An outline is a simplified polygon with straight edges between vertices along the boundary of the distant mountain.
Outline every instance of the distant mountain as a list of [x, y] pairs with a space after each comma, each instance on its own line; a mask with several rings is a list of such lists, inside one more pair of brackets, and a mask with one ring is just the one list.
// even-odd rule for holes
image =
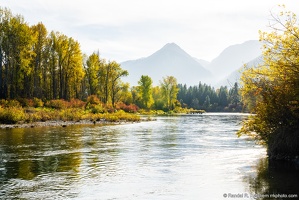
[[197, 84], [201, 81], [204, 82], [209, 79], [211, 79], [212, 74], [206, 69], [197, 61], [182, 49], [178, 45], [174, 43], [168, 43], [159, 50], [151, 55], [147, 57], [136, 60], [126, 61], [121, 63], [121, 67], [129, 72], [129, 76], [122, 80], [126, 82], [130, 82], [131, 86], [137, 85], [141, 75], [147, 75], [151, 77], [154, 85], [158, 85], [160, 80], [162, 80], [162, 77], [173, 76], [177, 78], [178, 82], [189, 85], [193, 85]]
[[[238, 82], [239, 84], [240, 80], [241, 74], [244, 67], [244, 65], [243, 65], [239, 67], [240, 68], [234, 71], [229, 75], [216, 84], [215, 87], [225, 86], [232, 87], [235, 82]], [[263, 58], [261, 55], [256, 58], [247, 63], [246, 62], [246, 67], [249, 68], [257, 67], [263, 63]]]
[[202, 59], [194, 58], [195, 60], [201, 64], [204, 68], [208, 69], [208, 68], [210, 64], [210, 62]]
[[255, 40], [251, 40], [243, 43], [230, 46], [223, 50], [221, 54], [219, 56], [212, 60], [212, 61], [208, 67], [209, 70], [213, 73], [214, 77], [218, 80], [222, 79], [230, 74], [234, 71], [236, 70], [246, 63], [254, 59], [262, 54], [262, 50], [261, 49], [262, 45], [259, 41]]

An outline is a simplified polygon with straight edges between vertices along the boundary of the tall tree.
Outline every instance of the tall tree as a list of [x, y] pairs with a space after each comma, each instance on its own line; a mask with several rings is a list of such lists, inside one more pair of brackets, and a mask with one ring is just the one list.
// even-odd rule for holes
[[0, 15], [1, 29], [1, 68], [0, 72], [1, 76], [1, 82], [0, 86], [2, 90], [2, 94], [4, 98], [9, 98], [26, 97], [28, 94], [28, 90], [30, 86], [30, 79], [32, 71], [31, 61], [34, 54], [32, 50], [34, 39], [30, 28], [21, 15], [13, 16], [8, 9], [0, 9], [1, 17]]
[[118, 93], [123, 89], [122, 84], [121, 77], [127, 76], [128, 75], [128, 71], [122, 69], [118, 63], [114, 61], [107, 63], [103, 65], [101, 65], [99, 75], [100, 73], [100, 85], [102, 85], [102, 89], [103, 97], [101, 98], [103, 102], [108, 103], [106, 104], [111, 103], [114, 107], [117, 97]]
[[128, 76], [128, 74], [129, 74], [127, 70], [123, 70], [118, 63], [114, 62], [109, 62], [107, 66], [109, 69], [111, 77], [110, 76], [111, 88], [111, 102], [114, 107], [117, 98], [117, 94], [123, 89], [122, 84], [121, 77]]
[[152, 79], [148, 76], [143, 74], [138, 82], [139, 85], [138, 90], [140, 94], [141, 100], [140, 98], [142, 108], [144, 108], [148, 109], [152, 106], [153, 102], [152, 91]]
[[226, 85], [224, 88], [222, 85], [218, 91], [219, 105], [223, 107], [227, 106], [228, 104], [228, 91]]
[[33, 78], [33, 92], [32, 96], [40, 98], [44, 97], [44, 92], [45, 94], [44, 88], [46, 85], [46, 79], [42, 77], [46, 77], [48, 69], [47, 70], [47, 65], [43, 60], [45, 55], [45, 51], [47, 43], [46, 44], [47, 38], [47, 29], [41, 22], [31, 27], [33, 35], [35, 42], [33, 46], [34, 55], [35, 55], [33, 59], [33, 74], [32, 72]]
[[86, 62], [86, 73], [88, 81], [89, 87], [89, 91], [90, 95], [99, 95], [99, 81], [100, 83], [99, 76], [100, 75], [99, 73], [101, 61], [100, 60], [99, 54], [95, 53], [92, 53], [88, 58]]
[[175, 105], [175, 103], [177, 100], [177, 95], [179, 91], [179, 89], [177, 85], [177, 81], [175, 77], [171, 76], [166, 76], [168, 77], [164, 77], [162, 81], [160, 81], [160, 84], [163, 96], [165, 100], [166, 106], [165, 104], [166, 109], [171, 110], [173, 110]]

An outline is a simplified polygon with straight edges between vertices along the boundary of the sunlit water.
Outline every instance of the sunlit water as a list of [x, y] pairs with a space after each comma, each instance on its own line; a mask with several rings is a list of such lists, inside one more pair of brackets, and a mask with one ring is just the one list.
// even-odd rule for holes
[[71, 126], [67, 127], [0, 130], [0, 197], [8, 199], [179, 199], [225, 199], [223, 194], [265, 192], [253, 185], [257, 180], [259, 164], [266, 156], [265, 149], [246, 137], [237, 138], [236, 132], [241, 126], [240, 122], [248, 115], [234, 114], [205, 114], [198, 115], [163, 117], [157, 117], [157, 121], [111, 126]]

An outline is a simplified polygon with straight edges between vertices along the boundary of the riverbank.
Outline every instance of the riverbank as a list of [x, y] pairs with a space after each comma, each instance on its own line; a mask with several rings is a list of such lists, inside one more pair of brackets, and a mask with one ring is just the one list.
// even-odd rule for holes
[[45, 127], [66, 127], [74, 125], [112, 125], [123, 124], [134, 123], [138, 123], [142, 121], [150, 121], [147, 119], [141, 119], [137, 121], [131, 121], [121, 120], [112, 122], [112, 121], [103, 120], [97, 121], [89, 120], [69, 121], [56, 120], [54, 121], [37, 122], [27, 123], [7, 124], [0, 124], [0, 129], [5, 129], [22, 128], [26, 128]]
[[70, 101], [60, 100], [50, 100], [45, 103], [38, 99], [34, 99], [34, 101], [26, 100], [21, 101], [13, 100], [0, 100], [0, 128], [4, 129], [15, 128], [20, 128], [52, 126], [63, 126], [63, 127], [74, 124], [115, 124], [127, 122], [137, 122], [141, 120], [140, 116], [137, 113], [137, 109], [132, 105], [118, 104], [114, 107], [110, 105], [102, 104], [96, 97], [92, 96], [85, 102], [75, 99]]

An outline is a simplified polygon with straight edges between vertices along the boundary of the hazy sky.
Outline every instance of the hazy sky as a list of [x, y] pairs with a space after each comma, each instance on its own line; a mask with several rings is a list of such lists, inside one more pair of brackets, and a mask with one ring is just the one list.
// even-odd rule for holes
[[277, 4], [285, 4], [288, 9], [299, 14], [299, 0], [200, 0], [81, 0], [0, 0], [0, 6], [10, 8], [13, 13], [23, 15], [26, 21], [31, 25], [35, 24], [41, 21], [45, 24], [49, 31], [53, 30], [61, 32], [79, 41], [83, 51], [88, 54], [98, 50], [104, 59], [121, 62], [127, 60], [148, 56], [169, 42], [174, 42], [180, 46], [192, 56], [210, 61], [221, 53], [222, 50], [230, 45], [242, 43], [248, 40], [258, 39], [258, 30], [266, 30], [270, 16], [270, 11], [275, 12], [279, 11]]

